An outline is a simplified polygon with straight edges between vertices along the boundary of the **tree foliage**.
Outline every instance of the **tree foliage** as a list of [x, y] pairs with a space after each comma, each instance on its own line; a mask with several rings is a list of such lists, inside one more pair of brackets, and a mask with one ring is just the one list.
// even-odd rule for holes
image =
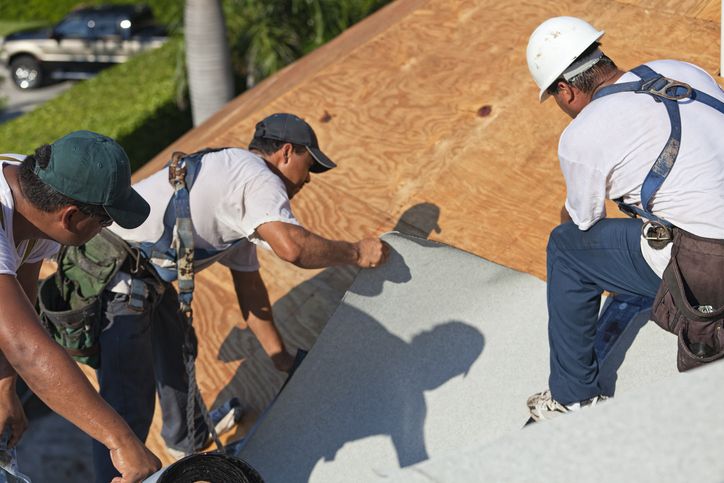
[[389, 2], [389, 0], [225, 0], [224, 4], [236, 72], [245, 79], [246, 86], [250, 87], [260, 80], [275, 72], [293, 61], [327, 42], [355, 23]]

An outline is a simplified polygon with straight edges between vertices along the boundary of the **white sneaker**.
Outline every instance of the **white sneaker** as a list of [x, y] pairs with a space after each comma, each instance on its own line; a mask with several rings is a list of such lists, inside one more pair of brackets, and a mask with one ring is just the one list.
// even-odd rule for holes
[[[228, 433], [236, 427], [241, 419], [243, 412], [240, 401], [235, 397], [227, 401], [223, 405], [209, 412], [209, 417], [214, 423], [214, 428], [218, 436]], [[175, 449], [167, 446], [166, 450], [169, 455], [176, 461], [188, 455], [186, 451]], [[210, 432], [206, 441], [201, 449], [209, 445], [213, 441]]]
[[536, 421], [552, 419], [562, 414], [586, 408], [592, 407], [608, 399], [608, 397], [600, 395], [583, 401], [567, 405], [564, 405], [553, 399], [550, 390], [546, 390], [535, 394], [528, 398], [527, 403], [532, 420]]

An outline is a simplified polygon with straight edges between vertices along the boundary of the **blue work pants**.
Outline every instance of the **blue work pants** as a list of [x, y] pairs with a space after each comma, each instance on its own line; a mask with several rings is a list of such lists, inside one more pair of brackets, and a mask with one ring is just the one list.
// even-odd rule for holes
[[642, 256], [640, 242], [642, 221], [634, 219], [602, 219], [586, 231], [582, 231], [572, 222], [560, 225], [551, 232], [547, 250], [547, 295], [549, 318], [548, 330], [550, 351], [550, 371], [549, 386], [554, 400], [566, 405], [585, 400], [602, 394], [598, 379], [598, 363], [594, 350], [594, 342], [602, 292], [609, 291], [615, 293], [654, 297], [661, 281]]
[[[188, 380], [183, 359], [184, 321], [179, 315], [177, 293], [171, 284], [165, 284], [165, 292], [159, 296], [152, 288], [141, 312], [128, 306], [128, 295], [104, 292], [104, 330], [100, 337], [101, 366], [97, 372], [101, 395], [122, 417], [141, 441], [145, 441], [153, 418], [156, 390], [158, 394], [163, 418], [162, 436], [167, 446], [182, 451], [188, 451], [186, 415]], [[112, 464], [108, 449], [94, 440], [93, 455], [96, 483], [107, 483], [118, 474]], [[197, 407], [195, 418], [195, 447], [202, 447], [208, 436], [208, 429]]]

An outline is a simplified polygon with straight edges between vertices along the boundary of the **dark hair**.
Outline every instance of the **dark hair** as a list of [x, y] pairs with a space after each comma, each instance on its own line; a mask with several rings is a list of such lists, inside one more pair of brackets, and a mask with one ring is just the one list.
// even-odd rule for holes
[[[565, 82], [585, 93], [592, 93], [593, 91], [604, 78], [617, 68], [616, 64], [607, 56], [604, 53], [599, 60], [595, 64], [585, 71], [573, 77], [570, 81], [566, 81], [563, 77], [556, 79], [546, 91], [550, 95], [558, 94], [558, 82]], [[600, 46], [600, 43], [594, 42], [590, 47], [578, 57], [588, 56]]]
[[108, 215], [102, 206], [82, 203], [60, 193], [50, 186], [44, 183], [34, 172], [36, 165], [44, 169], [48, 166], [51, 154], [51, 146], [46, 144], [36, 149], [34, 154], [27, 156], [20, 166], [19, 184], [23, 195], [34, 207], [45, 212], [52, 212], [67, 206], [76, 206], [78, 210], [87, 215], [107, 220]]
[[[264, 154], [272, 154], [279, 150], [286, 143], [288, 142], [264, 138], [254, 138], [249, 145], [249, 150], [257, 150]], [[301, 153], [306, 151], [306, 147], [301, 145], [292, 144], [295, 153]]]

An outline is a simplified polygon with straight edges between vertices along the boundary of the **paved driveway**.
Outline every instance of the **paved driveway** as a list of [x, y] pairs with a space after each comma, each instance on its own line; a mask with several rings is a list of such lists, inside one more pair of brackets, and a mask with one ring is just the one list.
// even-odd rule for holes
[[4, 80], [0, 82], [0, 97], [7, 98], [7, 103], [6, 108], [0, 111], [0, 123], [4, 122], [17, 117], [24, 113], [29, 111], [71, 87], [74, 81], [65, 81], [45, 86], [38, 89], [28, 90], [24, 91], [17, 88], [10, 78], [7, 70], [4, 66], [0, 66], [0, 75]]

